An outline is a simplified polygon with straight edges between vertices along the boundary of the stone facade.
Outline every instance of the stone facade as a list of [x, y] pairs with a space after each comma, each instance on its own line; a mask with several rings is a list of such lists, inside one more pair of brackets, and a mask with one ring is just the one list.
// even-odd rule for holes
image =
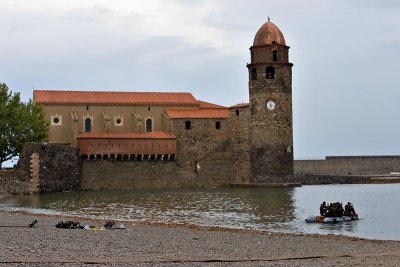
[[69, 190], [80, 190], [82, 177], [81, 172], [81, 159], [76, 147], [71, 147], [62, 145], [27, 143], [23, 148], [19, 156], [18, 164], [15, 169], [9, 170], [4, 170], [0, 171], [0, 192], [15, 194], [29, 194], [40, 193], [57, 192]]
[[226, 187], [230, 185], [233, 174], [232, 163], [226, 160], [220, 160], [198, 161], [198, 167], [194, 170], [183, 169], [178, 162], [174, 161], [147, 160], [139, 161], [129, 160], [131, 161], [115, 161], [111, 160], [95, 160], [83, 161], [82, 185], [82, 189], [87, 190], [122, 189], [149, 189], [172, 188], [190, 188], [213, 187]]
[[[34, 176], [37, 172], [33, 172], [34, 168], [38, 168], [39, 186], [37, 193], [41, 193], [56, 192], [72, 190], [80, 190], [81, 186], [81, 159], [78, 151], [76, 147], [71, 147], [63, 145], [47, 144], [46, 143], [40, 144], [29, 143], [25, 145], [19, 157], [18, 168], [29, 174], [30, 179], [30, 183], [34, 182]], [[37, 167], [33, 167], [32, 155], [37, 154]], [[35, 192], [34, 188], [31, 192]]]
[[20, 194], [29, 194], [30, 192], [30, 178], [28, 173], [24, 171], [20, 170], [0, 170], [0, 193], [5, 193], [17, 195]]
[[232, 157], [235, 163], [233, 167], [235, 171], [234, 180], [235, 183], [251, 183], [250, 160], [250, 144], [249, 140], [250, 136], [250, 129], [249, 125], [250, 117], [250, 110], [248, 104], [239, 104], [230, 108], [230, 114], [228, 122], [229, 134], [231, 138], [231, 142], [230, 142], [232, 153]]

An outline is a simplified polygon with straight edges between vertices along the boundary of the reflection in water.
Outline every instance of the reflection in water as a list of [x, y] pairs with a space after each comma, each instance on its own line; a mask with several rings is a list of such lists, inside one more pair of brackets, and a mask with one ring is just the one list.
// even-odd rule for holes
[[[81, 192], [59, 193], [42, 195], [10, 197], [1, 200], [0, 207], [7, 209], [22, 208], [35, 212], [48, 213], [56, 213], [110, 219], [145, 221], [236, 228], [255, 229], [273, 231], [350, 235], [375, 239], [385, 239], [400, 240], [400, 234], [397, 224], [400, 219], [400, 213], [390, 211], [397, 208], [400, 196], [400, 184], [390, 184], [388, 185], [339, 185], [305, 186], [298, 188], [239, 188], [231, 189], [151, 190]], [[308, 215], [317, 215], [319, 211], [319, 206], [322, 201], [333, 202], [353, 202], [361, 220], [336, 224], [308, 224], [303, 221]]]
[[234, 228], [263, 229], [275, 228], [282, 223], [288, 222], [294, 219], [293, 214], [293, 203], [292, 199], [293, 189], [277, 188], [279, 189], [214, 189], [192, 190], [146, 190], [124, 191], [105, 191], [58, 193], [42, 195], [24, 196], [13, 198], [14, 202], [7, 206], [24, 207], [36, 210], [50, 210], [73, 215], [104, 218], [111, 218], [125, 220], [151, 221], [158, 222], [201, 225], [206, 226], [220, 226]]

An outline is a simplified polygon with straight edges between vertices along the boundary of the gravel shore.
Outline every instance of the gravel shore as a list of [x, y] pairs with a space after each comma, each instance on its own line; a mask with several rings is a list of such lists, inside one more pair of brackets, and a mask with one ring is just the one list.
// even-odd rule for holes
[[[338, 236], [282, 234], [252, 231], [150, 224], [135, 224], [131, 222], [124, 222], [126, 230], [106, 230], [100, 231], [77, 229], [59, 229], [54, 226], [59, 221], [72, 220], [90, 224], [101, 225], [105, 222], [71, 217], [36, 215], [13, 212], [0, 212], [0, 266], [138, 266], [302, 266], [315, 265], [320, 266], [345, 265], [374, 266], [378, 265], [391, 266], [398, 266], [400, 262], [400, 241], [380, 241]], [[35, 220], [39, 220], [36, 228], [25, 227]]]

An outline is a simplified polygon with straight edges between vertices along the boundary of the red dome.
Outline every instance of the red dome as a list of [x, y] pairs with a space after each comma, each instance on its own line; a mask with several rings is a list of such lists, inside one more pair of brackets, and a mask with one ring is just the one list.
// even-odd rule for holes
[[263, 24], [256, 34], [254, 39], [253, 46], [268, 45], [272, 44], [274, 42], [281, 45], [286, 45], [284, 37], [282, 33], [277, 26], [268, 20], [269, 21], [264, 24]]

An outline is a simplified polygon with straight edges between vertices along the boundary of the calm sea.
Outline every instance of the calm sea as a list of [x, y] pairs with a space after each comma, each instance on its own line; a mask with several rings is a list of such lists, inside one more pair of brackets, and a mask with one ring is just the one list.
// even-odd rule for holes
[[[246, 188], [171, 190], [98, 191], [94, 192], [73, 192], [26, 196], [14, 196], [1, 199], [0, 208], [8, 210], [27, 210], [34, 213], [78, 215], [78, 216], [113, 219], [199, 225], [286, 232], [330, 234], [337, 234], [361, 237], [373, 239], [400, 240], [400, 215], [398, 211], [400, 202], [400, 184], [386, 184], [382, 185], [328, 185], [306, 186], [295, 188], [264, 188], [250, 189]], [[308, 224], [303, 220], [310, 215], [319, 215], [319, 206], [322, 201], [331, 202], [352, 202], [361, 220], [337, 224]]]

